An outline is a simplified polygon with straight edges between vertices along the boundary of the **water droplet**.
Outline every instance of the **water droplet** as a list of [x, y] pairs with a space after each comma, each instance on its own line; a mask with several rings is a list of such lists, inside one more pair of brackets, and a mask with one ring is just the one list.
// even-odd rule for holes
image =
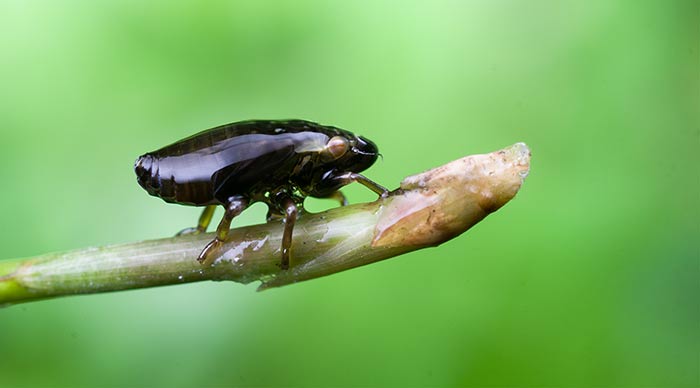
[[269, 236], [265, 236], [263, 239], [259, 240], [258, 240], [257, 244], [253, 247], [253, 251], [257, 251], [263, 247], [268, 240], [269, 238]]

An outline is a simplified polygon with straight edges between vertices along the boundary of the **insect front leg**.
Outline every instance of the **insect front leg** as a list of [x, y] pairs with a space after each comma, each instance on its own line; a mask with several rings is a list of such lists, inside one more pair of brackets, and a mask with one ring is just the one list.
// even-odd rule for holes
[[192, 228], [187, 228], [177, 233], [176, 236], [204, 233], [207, 229], [213, 217], [217, 205], [209, 205], [204, 208], [202, 213], [199, 218], [197, 226]]
[[210, 265], [216, 257], [220, 247], [228, 236], [232, 219], [240, 214], [249, 205], [249, 200], [242, 196], [231, 196], [225, 205], [225, 213], [217, 228], [215, 239], [208, 243], [207, 245], [199, 255], [198, 260], [202, 265]]
[[346, 196], [340, 191], [339, 190], [334, 192], [326, 197], [324, 198], [338, 201], [340, 204], [340, 206], [347, 206], [349, 203]]
[[353, 182], [357, 182], [363, 185], [382, 197], [386, 196], [388, 194], [388, 190], [382, 186], [366, 177], [358, 173], [349, 172], [337, 176], [333, 179], [341, 182], [345, 185]]

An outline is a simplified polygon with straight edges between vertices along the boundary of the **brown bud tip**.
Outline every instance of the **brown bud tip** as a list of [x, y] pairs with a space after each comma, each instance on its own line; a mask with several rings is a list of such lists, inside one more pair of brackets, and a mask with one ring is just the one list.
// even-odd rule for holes
[[422, 173], [405, 178], [400, 185], [400, 193], [382, 208], [372, 245], [374, 247], [419, 246], [435, 246], [463, 232], [514, 197], [529, 171], [530, 157], [530, 150], [523, 142], [492, 153], [468, 156]]

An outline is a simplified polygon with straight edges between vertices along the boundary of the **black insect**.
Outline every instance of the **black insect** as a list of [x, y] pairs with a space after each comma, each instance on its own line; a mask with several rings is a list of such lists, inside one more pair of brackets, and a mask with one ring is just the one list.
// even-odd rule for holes
[[268, 221], [282, 218], [284, 222], [281, 268], [288, 269], [290, 264], [290, 250], [293, 228], [305, 197], [334, 198], [346, 204], [345, 197], [337, 190], [355, 180], [381, 196], [388, 192], [385, 188], [359, 174], [376, 162], [378, 151], [376, 145], [369, 140], [342, 129], [301, 120], [272, 121], [268, 119], [233, 123], [206, 130], [138, 158], [135, 167], [138, 183], [151, 195], [161, 198], [167, 202], [193, 206], [206, 206], [196, 228], [185, 229], [181, 233], [198, 233], [206, 231], [217, 205], [224, 205], [225, 213], [218, 226], [216, 236], [202, 251], [198, 259], [203, 264], [210, 264], [217, 256], [216, 252], [228, 235], [231, 221], [252, 203], [260, 201], [269, 205]]

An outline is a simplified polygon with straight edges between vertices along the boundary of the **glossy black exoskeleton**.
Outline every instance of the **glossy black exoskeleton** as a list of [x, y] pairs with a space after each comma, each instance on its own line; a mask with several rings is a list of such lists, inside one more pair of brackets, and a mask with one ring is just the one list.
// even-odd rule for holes
[[216, 237], [203, 250], [197, 260], [207, 265], [214, 261], [218, 248], [227, 237], [232, 219], [253, 202], [264, 202], [269, 206], [268, 220], [284, 218], [281, 268], [288, 269], [290, 264], [290, 251], [293, 228], [305, 197], [335, 198], [346, 204], [345, 197], [337, 190], [355, 180], [382, 196], [388, 190], [358, 173], [370, 167], [378, 157], [377, 146], [369, 140], [342, 129], [302, 120], [254, 120], [229, 124], [206, 130], [138, 158], [135, 167], [138, 183], [150, 194], [171, 203], [195, 206], [206, 206], [196, 226], [180, 233], [199, 233], [207, 229], [217, 205], [224, 205], [225, 213], [217, 229]]

